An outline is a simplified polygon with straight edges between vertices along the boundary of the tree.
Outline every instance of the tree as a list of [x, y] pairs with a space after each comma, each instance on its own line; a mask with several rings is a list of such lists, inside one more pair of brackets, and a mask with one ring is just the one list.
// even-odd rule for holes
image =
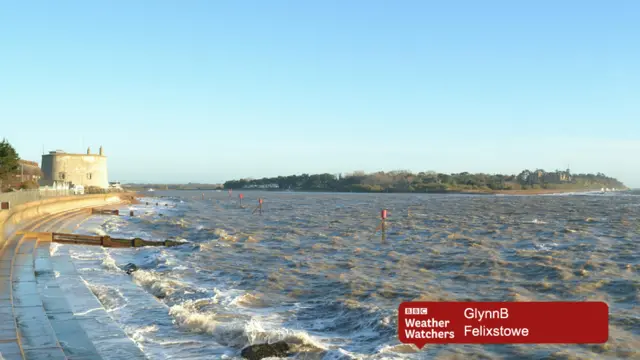
[[4, 138], [0, 144], [0, 187], [2, 186], [2, 182], [7, 179], [10, 175], [15, 174], [19, 168], [19, 158], [18, 154], [10, 143]]

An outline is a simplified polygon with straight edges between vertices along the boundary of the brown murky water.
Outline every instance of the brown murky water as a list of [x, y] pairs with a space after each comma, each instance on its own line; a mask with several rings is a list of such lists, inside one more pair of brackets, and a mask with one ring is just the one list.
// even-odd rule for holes
[[[640, 358], [640, 196], [610, 195], [534, 196], [499, 196], [372, 194], [269, 193], [245, 192], [245, 209], [224, 193], [206, 192], [204, 201], [200, 192], [156, 192], [154, 196], [167, 195], [176, 208], [137, 205], [136, 210], [147, 214], [131, 219], [103, 219], [86, 224], [85, 231], [93, 231], [91, 225], [111, 233], [155, 238], [178, 237], [191, 243], [176, 250], [111, 250], [103, 253], [116, 263], [137, 262], [143, 269], [134, 274], [132, 283], [158, 299], [166, 307], [155, 316], [168, 318], [166, 325], [158, 325], [145, 346], [152, 358], [167, 356], [218, 357], [236, 357], [240, 348], [250, 343], [282, 339], [293, 345], [300, 358], [512, 359], [567, 359]], [[602, 300], [610, 304], [610, 341], [603, 345], [430, 345], [421, 351], [399, 343], [396, 336], [396, 311], [400, 302], [410, 300], [509, 301]], [[128, 278], [118, 279], [87, 271], [87, 282], [121, 291]], [[149, 327], [146, 319], [113, 314], [125, 326]], [[390, 211], [385, 237], [375, 232], [382, 207]], [[95, 266], [91, 261], [105, 263], [105, 259], [76, 256], [77, 266]], [[259, 196], [265, 199], [263, 215], [251, 214]], [[200, 344], [192, 347], [167, 343], [168, 337]], [[128, 299], [128, 311], [141, 307]]]

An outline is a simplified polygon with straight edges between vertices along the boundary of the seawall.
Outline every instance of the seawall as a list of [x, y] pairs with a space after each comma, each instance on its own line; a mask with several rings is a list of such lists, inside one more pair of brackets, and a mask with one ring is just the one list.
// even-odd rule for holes
[[111, 194], [100, 194], [51, 198], [18, 205], [8, 210], [4, 210], [0, 211], [0, 249], [4, 248], [8, 236], [17, 229], [17, 225], [24, 221], [49, 214], [84, 208], [102, 206], [124, 202], [132, 201], [134, 199], [132, 194], [124, 193], [113, 193]]

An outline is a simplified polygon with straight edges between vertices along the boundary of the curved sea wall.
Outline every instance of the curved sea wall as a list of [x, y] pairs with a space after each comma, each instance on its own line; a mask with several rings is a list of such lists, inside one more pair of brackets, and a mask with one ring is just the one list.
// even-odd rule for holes
[[83, 208], [109, 205], [133, 200], [133, 195], [129, 194], [98, 194], [94, 195], [71, 196], [46, 199], [18, 205], [8, 210], [0, 211], [0, 250], [4, 247], [7, 237], [16, 230], [18, 224], [24, 221], [45, 215]]

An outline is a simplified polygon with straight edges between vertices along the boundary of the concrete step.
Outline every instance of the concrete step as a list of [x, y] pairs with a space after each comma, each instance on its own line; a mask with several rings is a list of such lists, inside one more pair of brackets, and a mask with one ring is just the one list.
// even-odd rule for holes
[[[0, 251], [0, 354], [4, 360], [22, 360], [23, 356], [18, 337], [18, 330], [14, 313], [12, 292], [13, 292], [12, 272], [13, 266], [13, 260], [17, 252], [19, 236], [12, 234], [8, 237], [6, 244]], [[28, 228], [42, 219], [40, 218], [26, 222], [23, 226], [18, 227], [21, 229]], [[21, 253], [28, 252], [28, 244]]]
[[[146, 359], [143, 353], [112, 319], [76, 272], [70, 257], [50, 258], [49, 243], [43, 242], [38, 243], [36, 238], [19, 236], [12, 232], [4, 247], [0, 251], [0, 359], [12, 360], [25, 359], [69, 359], [73, 360], [96, 359]], [[50, 231], [54, 227], [69, 228], [81, 211], [46, 216], [27, 222], [17, 230]]]
[[[58, 299], [57, 295], [62, 294], [66, 301], [66, 309], [61, 299], [44, 306], [50, 308], [48, 315], [61, 343], [68, 343], [71, 349], [77, 349], [81, 347], [89, 349], [88, 341], [96, 352], [95, 359], [146, 359], [145, 355], [115, 322], [105, 310], [102, 305], [84, 282], [77, 272], [71, 258], [64, 255], [50, 257], [49, 243], [40, 243], [37, 250], [38, 256], [48, 257], [53, 272], [59, 274], [55, 279], [56, 288], [51, 285], [47, 285], [43, 277], [43, 286], [48, 286], [43, 292], [43, 299], [49, 295], [53, 298]], [[83, 338], [79, 332], [85, 333]], [[42, 301], [47, 303], [47, 299]]]
[[37, 287], [48, 319], [55, 333], [59, 343], [65, 355], [71, 359], [79, 359], [83, 358], [92, 359], [100, 359], [102, 358], [98, 353], [92, 342], [78, 321], [73, 321], [74, 315], [67, 301], [67, 298], [61, 289], [56, 280], [55, 274], [49, 253], [49, 243], [39, 243], [36, 249], [35, 264], [35, 269]]
[[38, 239], [32, 238], [23, 238], [19, 243], [14, 256], [11, 275], [13, 312], [16, 324], [18, 344], [22, 350], [24, 359], [67, 359], [61, 347], [44, 309], [36, 281], [34, 263], [34, 250]]

